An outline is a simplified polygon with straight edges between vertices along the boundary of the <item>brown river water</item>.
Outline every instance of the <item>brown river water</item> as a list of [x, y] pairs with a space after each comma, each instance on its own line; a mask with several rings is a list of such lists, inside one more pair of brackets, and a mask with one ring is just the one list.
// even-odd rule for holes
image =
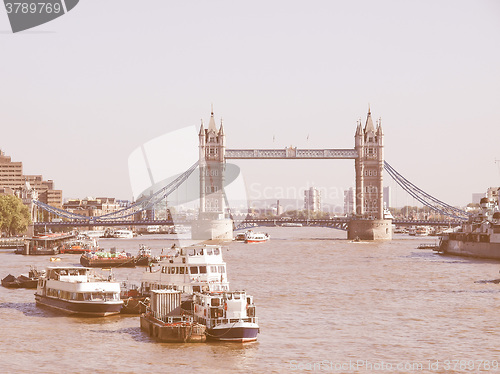
[[[417, 249], [418, 244], [435, 242], [435, 238], [417, 238], [398, 236], [391, 242], [353, 243], [345, 240], [346, 233], [334, 229], [305, 227], [301, 228], [261, 228], [271, 234], [270, 242], [257, 244], [231, 243], [223, 251], [232, 290], [244, 289], [255, 298], [261, 332], [256, 343], [236, 343], [168, 344], [155, 342], [139, 329], [139, 316], [116, 316], [101, 318], [76, 318], [35, 306], [33, 290], [0, 288], [0, 372], [5, 373], [263, 373], [318, 372], [347, 373], [355, 372], [394, 373], [408, 372], [437, 373], [500, 371], [500, 284], [481, 282], [499, 278], [500, 262], [441, 256], [430, 251]], [[25, 256], [13, 254], [12, 250], [1, 250], [0, 255], [0, 276], [26, 274], [31, 264], [41, 268], [50, 265], [48, 256]], [[150, 245], [155, 255], [173, 243], [172, 236], [151, 235], [128, 239], [100, 239], [101, 248], [115, 247], [136, 254], [140, 244]], [[139, 281], [144, 268], [113, 270], [117, 280]], [[79, 264], [79, 255], [60, 255], [61, 263]]]

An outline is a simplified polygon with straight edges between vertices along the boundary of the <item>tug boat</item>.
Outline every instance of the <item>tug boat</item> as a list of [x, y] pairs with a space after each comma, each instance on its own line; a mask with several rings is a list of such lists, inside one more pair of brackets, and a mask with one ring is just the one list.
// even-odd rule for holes
[[248, 230], [245, 236], [245, 243], [256, 243], [265, 242], [269, 240], [271, 236], [267, 233], [256, 233], [251, 230]]
[[245, 291], [224, 291], [226, 292], [194, 293], [194, 320], [207, 326], [206, 334], [208, 340], [239, 342], [249, 342], [257, 340], [257, 335], [259, 331], [258, 319], [255, 312], [255, 307], [252, 296], [247, 295]]
[[92, 269], [73, 266], [54, 266], [46, 268], [46, 274], [40, 277], [35, 295], [36, 304], [40, 306], [45, 306], [62, 311], [69, 314], [96, 317], [106, 316], [120, 313], [123, 302], [120, 298], [120, 283], [112, 280], [112, 276], [105, 278], [93, 272]]

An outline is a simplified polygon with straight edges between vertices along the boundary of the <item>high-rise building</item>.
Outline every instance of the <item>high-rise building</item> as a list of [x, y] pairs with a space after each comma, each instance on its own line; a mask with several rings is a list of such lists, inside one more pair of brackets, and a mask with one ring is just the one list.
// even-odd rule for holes
[[351, 215], [355, 214], [355, 196], [354, 189], [355, 188], [351, 187], [347, 190], [344, 190], [344, 214], [349, 215]]
[[119, 202], [114, 198], [100, 197], [96, 198], [88, 197], [82, 200], [78, 199], [71, 199], [67, 201], [63, 204], [63, 209], [69, 212], [82, 215], [91, 217], [96, 216], [100, 216], [106, 214], [112, 213], [117, 211], [121, 208]]
[[304, 209], [306, 210], [310, 210], [314, 212], [317, 212], [321, 210], [321, 195], [320, 191], [313, 187], [312, 187], [305, 191], [304, 192]]
[[54, 189], [54, 182], [51, 180], [44, 181], [41, 175], [24, 175], [22, 162], [16, 162], [12, 161], [10, 156], [6, 156], [3, 151], [0, 150], [0, 189], [10, 189], [14, 190], [25, 187], [27, 182], [38, 194], [38, 200], [44, 203], [58, 208], [62, 208], [62, 191]]
[[391, 187], [389, 186], [387, 186], [383, 188], [383, 199], [384, 207], [387, 208], [387, 209], [392, 207], [392, 200]]
[[480, 200], [484, 197], [485, 197], [485, 193], [472, 193], [472, 198], [471, 202], [474, 204], [480, 204]]

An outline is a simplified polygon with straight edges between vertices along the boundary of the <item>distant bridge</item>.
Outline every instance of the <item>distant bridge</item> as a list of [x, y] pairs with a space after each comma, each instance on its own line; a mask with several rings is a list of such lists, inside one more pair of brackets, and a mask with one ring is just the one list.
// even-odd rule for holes
[[[107, 226], [111, 227], [122, 226], [166, 226], [183, 225], [190, 226], [194, 220], [163, 220], [142, 220], [138, 221], [126, 220], [103, 221], [97, 220], [78, 220], [58, 222], [34, 222], [35, 228], [42, 228], [47, 227], [51, 228], [60, 227], [84, 227]], [[235, 229], [241, 229], [259, 226], [281, 226], [289, 223], [296, 224], [300, 224], [304, 226], [317, 226], [334, 228], [342, 230], [347, 230], [349, 222], [352, 219], [348, 217], [336, 217], [327, 219], [293, 219], [289, 220], [277, 219], [273, 219], [247, 218], [237, 225]], [[394, 219], [392, 223], [398, 226], [446, 226], [455, 227], [460, 225], [464, 221], [458, 220], [447, 220], [443, 221], [427, 220]]]

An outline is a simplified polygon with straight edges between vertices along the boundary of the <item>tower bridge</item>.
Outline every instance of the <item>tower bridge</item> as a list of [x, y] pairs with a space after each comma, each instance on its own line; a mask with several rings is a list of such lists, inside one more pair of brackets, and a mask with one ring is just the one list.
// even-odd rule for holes
[[392, 239], [392, 221], [384, 219], [383, 206], [384, 136], [380, 120], [374, 125], [369, 108], [365, 125], [358, 121], [355, 136], [354, 149], [300, 149], [293, 147], [282, 149], [226, 149], [226, 142], [223, 124], [218, 128], [215, 123], [213, 111], [207, 128], [201, 125], [199, 133], [200, 200], [200, 212], [201, 218], [198, 225], [194, 227], [194, 235], [202, 237], [207, 236], [215, 237], [224, 237], [229, 236], [229, 222], [224, 223], [225, 202], [223, 197], [225, 161], [229, 159], [285, 159], [289, 160], [306, 159], [354, 159], [355, 163], [356, 183], [356, 217], [349, 221], [348, 238], [373, 239]]
[[[147, 222], [130, 218], [137, 217], [142, 212], [149, 210], [176, 190], [191, 174], [195, 169], [199, 168], [199, 189], [200, 207], [198, 219], [191, 222], [193, 239], [233, 239], [233, 221], [228, 213], [225, 186], [226, 161], [233, 159], [254, 159], [258, 160], [273, 159], [293, 160], [316, 159], [354, 159], [355, 175], [355, 216], [347, 218], [343, 217], [315, 223], [348, 230], [349, 239], [359, 238], [367, 240], [392, 238], [392, 221], [384, 218], [383, 195], [383, 179], [385, 171], [409, 194], [423, 204], [440, 213], [451, 217], [454, 223], [467, 219], [466, 213], [439, 200], [411, 183], [384, 160], [384, 136], [380, 118], [374, 125], [369, 108], [364, 126], [359, 120], [354, 135], [354, 148], [338, 149], [301, 149], [294, 147], [279, 149], [236, 149], [226, 148], [226, 137], [222, 123], [216, 127], [213, 110], [207, 128], [202, 123], [198, 134], [199, 142], [199, 156], [197, 162], [167, 185], [149, 196], [121, 210], [100, 216], [88, 217], [62, 210], [34, 200], [35, 205], [56, 215], [71, 220], [60, 223], [66, 225], [99, 226], [123, 224], [133, 226], [135, 222], [139, 225]], [[244, 223], [251, 224], [265, 223], [247, 218]], [[451, 221], [433, 223], [439, 225], [448, 225]], [[48, 224], [42, 222], [35, 225], [43, 226]], [[411, 224], [411, 222], [401, 222], [401, 224]], [[56, 226], [56, 222], [47, 226]]]

